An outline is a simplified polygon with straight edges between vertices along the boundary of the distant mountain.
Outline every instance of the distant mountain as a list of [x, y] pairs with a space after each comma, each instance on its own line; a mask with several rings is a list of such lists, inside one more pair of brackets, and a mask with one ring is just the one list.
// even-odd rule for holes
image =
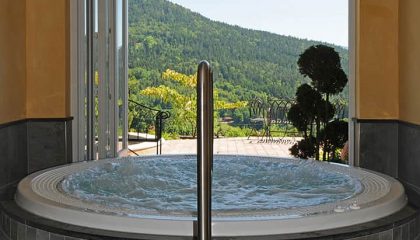
[[[247, 29], [211, 20], [182, 6], [163, 0], [129, 0], [129, 65], [131, 78], [138, 78], [141, 89], [147, 86], [156, 86], [162, 84], [161, 73], [169, 68], [182, 73], [191, 74], [196, 71], [197, 63], [201, 60], [207, 60], [213, 65], [216, 86], [221, 89], [220, 97], [232, 101], [241, 100], [247, 100], [254, 96], [268, 95], [278, 97], [290, 97], [294, 96], [297, 86], [306, 81], [298, 71], [297, 62], [299, 56], [307, 47], [321, 43], [260, 31]], [[342, 59], [343, 68], [347, 73], [348, 59], [347, 48], [326, 44], [334, 47], [339, 53]]]

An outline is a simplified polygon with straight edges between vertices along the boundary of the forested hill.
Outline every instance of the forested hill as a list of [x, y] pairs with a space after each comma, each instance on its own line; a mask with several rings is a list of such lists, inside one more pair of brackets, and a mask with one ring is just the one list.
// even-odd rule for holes
[[[265, 94], [278, 97], [289, 96], [294, 96], [297, 86], [305, 81], [299, 72], [296, 63], [299, 55], [308, 47], [321, 42], [310, 41], [274, 34], [267, 32], [247, 29], [211, 20], [197, 13], [176, 4], [163, 0], [130, 0], [129, 5], [129, 65], [131, 79], [138, 79], [141, 87], [161, 85], [161, 73], [167, 69], [171, 69], [183, 73], [190, 74], [195, 73], [198, 61], [205, 59], [213, 65], [216, 86], [221, 89], [220, 96], [231, 101], [238, 100], [246, 100], [256, 95]], [[348, 59], [347, 50], [340, 47], [334, 46], [340, 54], [346, 73]]]

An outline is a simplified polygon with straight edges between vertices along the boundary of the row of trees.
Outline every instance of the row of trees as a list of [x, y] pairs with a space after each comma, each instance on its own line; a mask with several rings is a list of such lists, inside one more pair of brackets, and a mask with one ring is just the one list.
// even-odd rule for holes
[[[280, 98], [285, 97], [293, 97], [297, 87], [306, 80], [302, 78], [296, 65], [300, 53], [310, 46], [319, 43], [311, 41], [233, 26], [211, 20], [180, 6], [164, 0], [131, 0], [129, 11], [129, 63], [132, 74], [136, 76], [143, 88], [150, 86], [156, 87], [163, 84], [170, 84], [171, 88], [180, 91], [179, 86], [173, 82], [169, 82], [161, 78], [161, 73], [169, 69], [189, 75], [195, 73], [197, 63], [204, 59], [212, 63], [215, 80], [215, 85], [219, 90], [219, 98], [230, 102], [242, 101], [258, 97], [264, 98], [268, 96]], [[344, 67], [347, 62], [347, 50], [341, 47], [334, 46], [341, 54]]]

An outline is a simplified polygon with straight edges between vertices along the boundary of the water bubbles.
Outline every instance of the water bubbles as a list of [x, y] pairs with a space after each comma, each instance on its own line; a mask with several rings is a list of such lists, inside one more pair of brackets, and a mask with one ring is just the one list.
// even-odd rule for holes
[[[341, 173], [325, 170], [318, 164], [312, 161], [297, 161], [240, 156], [222, 157], [215, 155], [213, 177], [213, 199], [212, 206], [214, 211], [227, 212], [236, 211], [288, 209], [334, 202], [352, 197], [359, 191], [360, 185], [356, 179]], [[187, 157], [142, 159], [134, 158], [127, 158], [114, 162], [105, 163], [98, 167], [93, 167], [80, 172], [69, 175], [62, 182], [62, 189], [69, 195], [83, 200], [105, 205], [111, 208], [125, 208], [159, 213], [167, 211], [192, 215], [196, 208], [196, 159], [193, 155]]]

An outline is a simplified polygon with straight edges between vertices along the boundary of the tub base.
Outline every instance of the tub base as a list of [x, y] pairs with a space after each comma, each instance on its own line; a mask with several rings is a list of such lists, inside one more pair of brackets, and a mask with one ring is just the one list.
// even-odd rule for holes
[[[17, 239], [22, 240], [36, 239], [37, 240], [82, 240], [86, 239], [121, 240], [126, 239], [161, 240], [178, 240], [195, 239], [190, 237], [160, 236], [132, 234], [86, 228], [65, 224], [40, 217], [30, 213], [22, 209], [12, 200], [0, 201], [0, 239], [13, 240]], [[248, 240], [257, 240], [310, 239], [325, 239], [378, 240], [386, 239], [401, 240], [416, 240], [420, 239], [420, 211], [414, 207], [408, 205], [401, 210], [387, 217], [363, 224], [328, 230], [308, 233], [275, 235], [271, 236], [227, 237], [229, 238], [220, 237], [214, 238], [220, 240], [235, 240], [239, 239]]]

